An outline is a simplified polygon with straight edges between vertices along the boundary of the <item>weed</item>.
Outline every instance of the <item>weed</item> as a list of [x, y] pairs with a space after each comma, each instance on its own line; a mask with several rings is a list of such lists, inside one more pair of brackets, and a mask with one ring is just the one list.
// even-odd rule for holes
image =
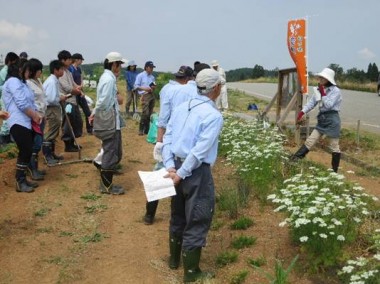
[[71, 232], [62, 231], [59, 233], [59, 237], [73, 236], [73, 233]]
[[86, 200], [91, 201], [95, 201], [101, 198], [101, 197], [102, 196], [91, 193], [86, 193], [86, 194], [81, 196], [80, 198]]
[[104, 234], [103, 234], [96, 232], [95, 233], [91, 235], [87, 235], [81, 238], [80, 240], [84, 243], [95, 242], [99, 242], [103, 240], [103, 238], [105, 238]]
[[269, 273], [265, 272], [258, 267], [256, 267], [259, 271], [263, 272], [271, 284], [285, 284], [289, 283], [288, 280], [289, 275], [295, 264], [298, 259], [298, 254], [291, 262], [287, 269], [282, 268], [282, 263], [280, 260], [276, 260], [274, 275], [273, 275]]
[[231, 229], [236, 230], [245, 230], [252, 226], [254, 223], [254, 222], [251, 218], [242, 216], [233, 223], [231, 225]]
[[248, 258], [247, 262], [250, 266], [255, 267], [260, 267], [266, 264], [267, 262], [264, 256], [260, 256], [260, 257], [254, 259], [252, 258]]
[[213, 219], [211, 226], [211, 228], [210, 229], [214, 231], [216, 231], [221, 228], [224, 224], [225, 223], [221, 220], [217, 219]]
[[99, 212], [103, 211], [109, 207], [107, 205], [99, 204], [101, 205], [86, 206], [84, 207], [86, 211], [86, 213], [93, 214], [91, 213]]
[[240, 236], [233, 239], [231, 244], [233, 248], [238, 249], [240, 249], [252, 246], [253, 245], [254, 245], [257, 239], [256, 237], [246, 236]]
[[239, 201], [239, 197], [237, 192], [235, 189], [227, 188], [223, 188], [220, 192], [218, 198], [218, 203], [217, 203], [220, 210], [228, 212], [228, 216], [233, 219], [237, 218], [238, 214]]
[[238, 258], [238, 253], [234, 251], [227, 251], [220, 253], [216, 258], [216, 263], [219, 268], [226, 266], [228, 264], [236, 262]]
[[63, 259], [61, 256], [52, 256], [47, 259], [45, 259], [46, 262], [50, 264], [54, 264], [58, 265], [63, 263], [64, 260]]
[[248, 271], [246, 270], [242, 270], [232, 276], [231, 281], [230, 283], [233, 284], [239, 284], [244, 283], [246, 278], [248, 275]]
[[42, 217], [46, 215], [47, 215], [47, 213], [51, 210], [47, 208], [41, 208], [41, 209], [35, 212], [34, 211], [34, 216], [38, 217]]

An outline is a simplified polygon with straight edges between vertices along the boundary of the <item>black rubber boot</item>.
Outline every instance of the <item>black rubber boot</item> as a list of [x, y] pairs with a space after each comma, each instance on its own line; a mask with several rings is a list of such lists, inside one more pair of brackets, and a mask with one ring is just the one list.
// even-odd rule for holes
[[144, 127], [145, 129], [144, 124], [144, 120], [142, 119], [140, 119], [139, 128], [139, 133], [137, 134], [142, 135], [144, 134]]
[[74, 141], [70, 140], [66, 141], [66, 139], [64, 142], [65, 146], [65, 150], [63, 151], [68, 152], [77, 152], [79, 151], [78, 147], [75, 146]]
[[36, 157], [36, 153], [33, 153], [29, 164], [27, 168], [27, 171], [30, 176], [31, 176], [32, 180], [38, 180], [36, 181], [43, 180], [44, 180], [44, 176], [39, 173], [37, 167]]
[[124, 194], [124, 189], [120, 186], [114, 186], [112, 182], [113, 178], [113, 170], [107, 170], [101, 169], [100, 171], [101, 177], [100, 186], [99, 188], [101, 193], [108, 194], [119, 195]]
[[297, 161], [304, 158], [307, 154], [309, 151], [309, 149], [304, 145], [302, 145], [295, 154], [293, 154], [290, 158], [291, 161]]
[[153, 224], [156, 212], [158, 205], [158, 200], [150, 202], [146, 202], [146, 213], [144, 217], [144, 222], [146, 225], [150, 225]]
[[26, 175], [27, 165], [19, 163], [17, 163], [16, 166], [16, 191], [19, 192], [23, 192], [30, 193], [34, 191], [34, 187], [28, 184], [26, 177]]
[[32, 156], [32, 160], [34, 157], [34, 161], [36, 165], [37, 171], [39, 174], [44, 176], [46, 175], [46, 171], [44, 170], [40, 170], [39, 168], [38, 153], [33, 153]]
[[183, 260], [184, 272], [184, 283], [195, 282], [199, 280], [203, 280], [210, 279], [215, 277], [215, 273], [206, 272], [202, 272], [200, 268], [199, 267], [200, 258], [201, 254], [201, 248], [197, 248], [190, 251], [183, 251], [182, 256]]
[[59, 161], [53, 157], [52, 152], [52, 142], [45, 141], [42, 146], [42, 150], [44, 157], [45, 160], [47, 165], [53, 165], [58, 163]]
[[170, 269], [176, 269], [179, 267], [181, 255], [182, 243], [182, 238], [177, 237], [172, 234], [170, 234], [169, 239], [170, 257], [169, 261], [169, 265]]
[[339, 152], [340, 153], [336, 152], [333, 152], [332, 155], [332, 163], [331, 161], [333, 171], [336, 173], [338, 172], [339, 164], [340, 166], [341, 153]]
[[59, 161], [60, 160], [64, 160], [64, 157], [61, 155], [57, 155], [55, 152], [55, 141], [52, 141], [51, 144], [51, 153], [54, 159]]

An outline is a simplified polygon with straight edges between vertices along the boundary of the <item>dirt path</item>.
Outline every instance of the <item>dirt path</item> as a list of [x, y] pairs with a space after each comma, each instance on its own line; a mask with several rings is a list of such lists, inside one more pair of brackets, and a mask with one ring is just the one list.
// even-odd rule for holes
[[[127, 193], [123, 196], [112, 196], [98, 194], [99, 175], [93, 164], [81, 163], [49, 168], [47, 176], [35, 193], [29, 194], [16, 193], [14, 189], [14, 175], [15, 159], [7, 160], [1, 165], [0, 180], [0, 283], [181, 283], [183, 273], [182, 266], [177, 272], [167, 269], [168, 247], [169, 198], [160, 202], [155, 223], [151, 226], [144, 225], [142, 220], [145, 210], [145, 195], [137, 174], [137, 170], [152, 170], [154, 163], [152, 156], [153, 145], [147, 143], [144, 137], [137, 135], [136, 121], [128, 120], [127, 127], [123, 131], [123, 142], [124, 156], [122, 162], [124, 175], [114, 177], [114, 182], [125, 187]], [[217, 254], [228, 249], [232, 238], [243, 234], [229, 229], [230, 221], [217, 211], [215, 218], [222, 224], [220, 229], [210, 232], [207, 245], [202, 256], [201, 267], [217, 270], [217, 277], [212, 283], [229, 283], [232, 275], [244, 269], [250, 270], [246, 283], [267, 283], [262, 273], [247, 266], [247, 258], [265, 257], [267, 261], [266, 270], [272, 270], [276, 258], [285, 261], [287, 265], [297, 253], [296, 248], [291, 245], [286, 229], [277, 227], [282, 218], [270, 208], [263, 208], [253, 201], [247, 209], [242, 210], [242, 214], [252, 217], [256, 224], [247, 230], [244, 234], [258, 237], [256, 245], [249, 249], [240, 250], [238, 263], [220, 269], [216, 269], [215, 258]], [[235, 180], [231, 179], [228, 169], [220, 161], [213, 170], [217, 189], [234, 184]], [[100, 142], [93, 136], [85, 136], [78, 140], [83, 147], [83, 157], [94, 157], [99, 148]], [[291, 283], [316, 283], [299, 273], [294, 275]], [[368, 178], [364, 180], [374, 189], [378, 189], [379, 181]], [[77, 153], [65, 153], [65, 160], [76, 159]], [[58, 152], [63, 151], [59, 142]]]

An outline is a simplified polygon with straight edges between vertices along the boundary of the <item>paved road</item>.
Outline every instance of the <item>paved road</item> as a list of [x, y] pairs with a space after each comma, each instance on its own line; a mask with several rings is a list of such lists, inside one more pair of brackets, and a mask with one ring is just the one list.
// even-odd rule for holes
[[[371, 132], [380, 133], [380, 98], [377, 94], [365, 92], [346, 90], [342, 90], [343, 98], [341, 113], [342, 126], [356, 129], [359, 119], [360, 121], [360, 129], [369, 131]], [[241, 90], [248, 94], [264, 100], [270, 101], [277, 91], [277, 84], [263, 83], [228, 83], [228, 88]], [[311, 122], [315, 122], [315, 117], [317, 113], [316, 109], [310, 114]]]

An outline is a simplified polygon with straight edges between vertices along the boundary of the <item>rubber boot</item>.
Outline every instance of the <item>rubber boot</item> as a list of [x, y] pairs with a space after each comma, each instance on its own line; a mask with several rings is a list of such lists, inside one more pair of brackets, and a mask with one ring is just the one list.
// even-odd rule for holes
[[46, 175], [46, 171], [44, 170], [39, 170], [38, 154], [39, 153], [33, 153], [32, 155], [32, 159], [34, 157], [36, 165], [37, 171], [39, 174], [44, 176]]
[[176, 269], [179, 267], [181, 255], [182, 243], [182, 238], [177, 237], [172, 234], [170, 234], [169, 239], [170, 256], [169, 261], [169, 265], [170, 269]]
[[341, 153], [339, 152], [340, 153], [336, 152], [333, 152], [332, 155], [332, 163], [331, 161], [333, 171], [336, 173], [338, 172], [339, 165], [340, 163]]
[[144, 120], [142, 119], [140, 119], [139, 128], [139, 133], [137, 134], [142, 135], [144, 134]]
[[304, 145], [302, 145], [295, 154], [293, 154], [290, 158], [291, 161], [297, 161], [304, 158], [307, 154], [309, 151], [309, 149]]
[[144, 222], [146, 225], [150, 225], [153, 224], [156, 212], [158, 205], [158, 200], [150, 202], [146, 202], [146, 213], [144, 217]]
[[71, 140], [65, 140], [64, 142], [65, 146], [65, 150], [63, 151], [68, 152], [77, 152], [79, 151], [78, 147], [75, 146], [73, 141]]
[[189, 251], [183, 251], [182, 255], [184, 270], [184, 283], [195, 282], [199, 280], [201, 280], [210, 279], [215, 277], [215, 274], [214, 274], [210, 272], [202, 272], [200, 268], [199, 267], [200, 258], [201, 254], [201, 248], [197, 248]]
[[51, 152], [52, 156], [54, 159], [59, 161], [60, 160], [64, 160], [64, 157], [61, 155], [57, 155], [55, 152], [55, 141], [52, 141], [51, 144]]
[[17, 163], [16, 166], [16, 191], [19, 192], [23, 192], [30, 193], [34, 191], [34, 188], [27, 183], [26, 174], [27, 165], [19, 163]]
[[114, 186], [112, 182], [113, 178], [113, 170], [107, 170], [101, 169], [100, 173], [101, 175], [100, 186], [99, 188], [101, 193], [105, 194], [109, 194], [118, 195], [124, 194], [124, 190], [122, 187], [118, 186]]
[[42, 146], [42, 150], [46, 164], [49, 165], [53, 165], [58, 163], [59, 161], [53, 157], [52, 152], [52, 142], [44, 141]]
[[32, 156], [29, 164], [27, 168], [27, 171], [30, 176], [31, 176], [32, 180], [44, 180], [44, 176], [39, 173], [38, 172], [36, 160], [36, 154], [34, 153], [32, 153]]

